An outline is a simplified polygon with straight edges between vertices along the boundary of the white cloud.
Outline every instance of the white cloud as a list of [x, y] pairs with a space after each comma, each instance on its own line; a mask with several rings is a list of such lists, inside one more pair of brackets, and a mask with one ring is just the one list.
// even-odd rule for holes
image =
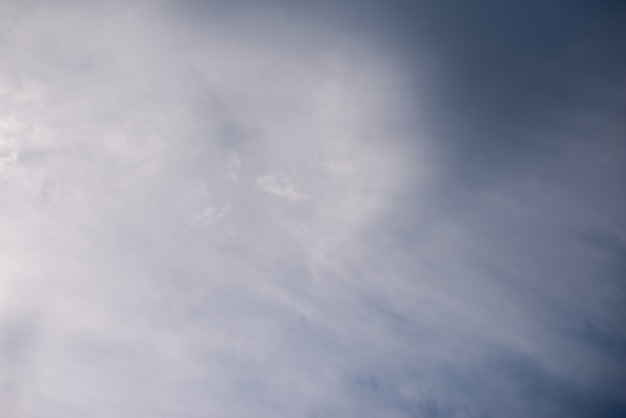
[[294, 185], [288, 176], [283, 172], [276, 170], [269, 170], [263, 175], [258, 177], [256, 181], [257, 186], [266, 192], [277, 196], [288, 201], [295, 202], [305, 200], [311, 198], [307, 194], [296, 190]]
[[[11, 151], [5, 156], [0, 156], [0, 174], [7, 168], [18, 160], [18, 155], [16, 151]], [[4, 178], [5, 177], [0, 177], [0, 178]]]
[[240, 172], [242, 165], [241, 161], [238, 156], [235, 152], [230, 152], [226, 163], [228, 175], [234, 182], [239, 183], [240, 181]]
[[201, 208], [194, 212], [191, 216], [191, 224], [194, 226], [203, 227], [212, 225], [222, 220], [226, 216], [230, 206], [228, 201], [226, 201], [217, 206], [209, 205]]
[[[338, 309], [335, 285], [319, 289], [312, 281], [322, 257], [328, 269], [338, 268], [343, 260], [338, 247], [357, 249], [356, 236], [380, 217], [402, 173], [390, 138], [380, 142], [392, 98], [385, 63], [355, 47], [346, 49], [340, 34], [319, 34], [271, 19], [245, 23], [261, 36], [247, 37], [237, 22], [208, 17], [200, 25], [177, 19], [164, 11], [171, 4], [101, 3], [80, 7], [33, 4], [25, 8], [3, 4], [3, 50], [8, 51], [1, 65], [2, 173], [12, 172], [0, 184], [0, 274], [3, 383], [0, 389], [0, 402], [11, 417], [114, 415], [118, 416], [197, 415], [269, 416], [277, 411], [264, 405], [271, 398], [286, 415], [304, 415], [310, 396], [322, 402], [329, 396], [324, 384], [338, 385], [335, 369], [343, 356], [314, 372], [316, 351], [299, 347], [311, 328], [324, 340], [335, 332], [346, 332], [350, 324], [333, 325], [334, 316], [322, 308]], [[287, 42], [266, 36], [269, 25], [282, 25], [293, 36]], [[281, 199], [264, 197], [260, 189]]]

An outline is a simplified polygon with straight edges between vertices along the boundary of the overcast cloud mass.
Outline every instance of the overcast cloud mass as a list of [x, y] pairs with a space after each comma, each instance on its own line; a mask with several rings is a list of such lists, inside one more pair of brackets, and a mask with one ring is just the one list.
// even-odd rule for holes
[[626, 417], [626, 4], [619, 1], [397, 1], [147, 1], [4, 0], [0, 2], [0, 418], [305, 417], [600, 417]]

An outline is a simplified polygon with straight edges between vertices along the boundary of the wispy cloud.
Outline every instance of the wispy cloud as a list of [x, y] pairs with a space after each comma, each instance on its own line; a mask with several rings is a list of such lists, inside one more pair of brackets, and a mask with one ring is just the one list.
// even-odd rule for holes
[[[106, 1], [84, 5], [4, 2], [0, 7], [0, 243], [0, 417], [309, 416], [511, 416], [617, 416], [624, 411], [624, 256], [626, 200], [621, 190], [626, 174], [623, 122], [611, 115], [619, 106], [604, 89], [598, 103], [581, 94], [544, 108], [551, 120], [522, 126], [523, 117], [485, 116], [497, 100], [491, 95], [465, 109], [457, 103], [485, 80], [461, 78], [456, 61], [464, 47], [487, 36], [469, 23], [452, 26], [473, 36], [456, 44], [425, 24], [411, 33], [422, 40], [409, 40], [402, 26], [419, 13], [411, 7], [368, 2], [353, 17], [345, 3], [298, 8], [273, 1], [262, 7], [251, 3]], [[459, 15], [423, 6], [423, 14], [438, 22]], [[447, 73], [454, 90], [436, 90]], [[384, 50], [397, 35], [398, 49]], [[525, 139], [505, 137], [515, 130]], [[483, 47], [497, 49], [497, 38]], [[376, 20], [385, 30], [367, 26]], [[503, 37], [515, 39], [506, 27]]]
[[307, 194], [295, 190], [295, 186], [286, 174], [277, 170], [270, 170], [263, 175], [257, 178], [256, 183], [259, 188], [268, 193], [275, 195], [288, 201], [296, 202], [310, 198]]

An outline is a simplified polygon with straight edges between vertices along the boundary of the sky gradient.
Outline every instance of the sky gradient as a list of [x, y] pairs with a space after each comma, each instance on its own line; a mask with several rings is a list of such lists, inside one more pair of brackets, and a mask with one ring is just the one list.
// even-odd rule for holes
[[544, 418], [626, 417], [626, 25], [626, 4], [619, 1], [377, 1], [229, 1], [171, 0], [17, 1], [0, 1], [0, 418], [305, 417]]

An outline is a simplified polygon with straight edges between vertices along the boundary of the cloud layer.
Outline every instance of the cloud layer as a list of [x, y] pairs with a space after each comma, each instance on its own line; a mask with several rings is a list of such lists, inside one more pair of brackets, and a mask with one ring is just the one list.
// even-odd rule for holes
[[[426, 26], [407, 35], [405, 10], [417, 16], [419, 10], [393, 1], [390, 7], [368, 1], [354, 19], [347, 3], [296, 8], [277, 2], [231, 6], [217, 2], [67, 2], [53, 6], [37, 1], [0, 5], [0, 48], [4, 51], [0, 77], [0, 418], [218, 416], [553, 417], [620, 416], [625, 410], [626, 309], [626, 201], [621, 190], [626, 178], [624, 123], [613, 114], [625, 105], [604, 87], [568, 91], [572, 96], [545, 106], [547, 122], [520, 108], [512, 119], [501, 113], [484, 116], [496, 107], [493, 94], [470, 96], [484, 81], [462, 79], [472, 71], [451, 71], [463, 45]], [[455, 13], [423, 7], [424, 17], [459, 19]], [[590, 82], [610, 70], [566, 73]], [[369, 30], [374, 15], [389, 29]], [[611, 77], [611, 87], [624, 88], [623, 80]], [[493, 80], [501, 88], [513, 80]], [[511, 98], [531, 102], [538, 96]]]

